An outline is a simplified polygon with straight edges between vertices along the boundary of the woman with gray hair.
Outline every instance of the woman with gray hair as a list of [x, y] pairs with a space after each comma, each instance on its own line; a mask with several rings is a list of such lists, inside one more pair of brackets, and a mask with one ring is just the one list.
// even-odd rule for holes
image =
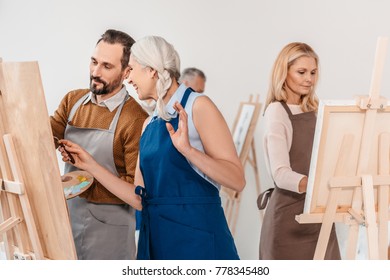
[[[138, 248], [137, 259], [239, 259], [237, 251], [223, 212], [219, 191], [221, 185], [239, 191], [245, 187], [245, 179], [242, 165], [237, 155], [229, 129], [221, 113], [207, 96], [194, 92], [183, 84], [179, 85], [180, 62], [179, 57], [174, 47], [161, 37], [150, 36], [137, 41], [131, 49], [129, 82], [135, 88], [140, 100], [156, 99], [156, 110], [145, 122], [140, 144], [140, 151], [135, 183], [131, 188], [136, 193], [130, 193], [128, 185], [110, 175], [79, 147], [64, 140], [67, 150], [73, 153], [76, 163], [79, 167], [90, 172], [111, 191], [136, 208], [143, 209]], [[67, 154], [63, 153], [64, 160], [68, 160]]]

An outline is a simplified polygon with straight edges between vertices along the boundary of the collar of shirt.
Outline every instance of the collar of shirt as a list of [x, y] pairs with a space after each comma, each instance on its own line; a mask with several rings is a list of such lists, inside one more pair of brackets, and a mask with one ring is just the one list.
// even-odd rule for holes
[[[183, 82], [178, 88], [174, 94], [172, 96], [166, 105], [165, 108], [169, 115], [173, 118], [177, 117], [177, 113], [173, 106], [177, 100], [179, 103], [182, 99], [187, 88], [184, 84]], [[153, 118], [154, 117], [158, 116], [157, 109], [156, 109], [153, 114]]]
[[106, 100], [104, 100], [99, 103], [97, 102], [96, 95], [91, 92], [89, 94], [85, 101], [84, 100], [83, 105], [87, 104], [90, 100], [93, 104], [104, 107], [108, 108], [111, 112], [113, 111], [121, 104], [128, 94], [128, 93], [125, 86], [122, 86], [121, 90], [118, 93]]

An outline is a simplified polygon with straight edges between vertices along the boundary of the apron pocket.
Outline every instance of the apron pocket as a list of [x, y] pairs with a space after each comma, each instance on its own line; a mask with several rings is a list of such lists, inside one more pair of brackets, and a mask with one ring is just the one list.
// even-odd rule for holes
[[160, 215], [158, 235], [159, 235], [160, 244], [156, 244], [159, 249], [156, 255], [157, 259], [161, 259], [176, 260], [206, 260], [215, 259], [215, 246], [214, 233], [195, 228], [169, 219]]
[[80, 245], [83, 251], [83, 259], [100, 260], [124, 260], [135, 259], [135, 255], [136, 251], [135, 246], [134, 227], [133, 229], [128, 225], [115, 225], [99, 220], [103, 217], [96, 218], [90, 209], [86, 218], [82, 241]]
[[89, 203], [87, 206], [89, 213], [98, 221], [104, 224], [110, 225], [121, 226], [128, 226], [134, 223], [135, 227], [135, 213], [131, 214], [131, 210], [134, 212], [133, 208], [130, 210], [125, 206], [121, 205], [99, 204], [95, 204]]

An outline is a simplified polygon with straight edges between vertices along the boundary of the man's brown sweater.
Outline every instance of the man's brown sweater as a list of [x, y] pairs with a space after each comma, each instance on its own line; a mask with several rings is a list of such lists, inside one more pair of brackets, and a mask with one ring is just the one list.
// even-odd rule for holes
[[[113, 151], [114, 162], [118, 173], [122, 179], [133, 184], [139, 146], [139, 142], [143, 124], [148, 115], [137, 102], [134, 98], [130, 97], [124, 105], [120, 116], [114, 136]], [[108, 108], [99, 106], [89, 102], [78, 108], [70, 124], [77, 127], [87, 128], [108, 129], [117, 111], [118, 107], [110, 113]], [[82, 96], [89, 92], [88, 88], [70, 92], [64, 97], [54, 115], [50, 117], [51, 124], [54, 136], [63, 139], [68, 117], [73, 106]], [[80, 195], [89, 201], [96, 203], [123, 204], [124, 202], [106, 189], [99, 182], [95, 181], [92, 187]]]

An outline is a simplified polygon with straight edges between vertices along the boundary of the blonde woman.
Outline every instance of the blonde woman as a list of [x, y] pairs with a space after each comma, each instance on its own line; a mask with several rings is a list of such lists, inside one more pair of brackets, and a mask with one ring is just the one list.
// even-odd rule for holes
[[[315, 93], [318, 75], [319, 58], [310, 46], [304, 43], [290, 43], [281, 50], [273, 66], [263, 123], [265, 127], [264, 146], [266, 161], [267, 165], [275, 184], [275, 188], [267, 194], [271, 194], [262, 225], [260, 241], [260, 259], [313, 259], [321, 224], [299, 224], [295, 219], [295, 215], [301, 214], [303, 210], [308, 178], [309, 168], [316, 122], [316, 113], [318, 105], [318, 99]], [[340, 255], [335, 231], [333, 227], [325, 259], [340, 259]], [[267, 196], [261, 195], [258, 200], [260, 209], [264, 207], [263, 203]]]

